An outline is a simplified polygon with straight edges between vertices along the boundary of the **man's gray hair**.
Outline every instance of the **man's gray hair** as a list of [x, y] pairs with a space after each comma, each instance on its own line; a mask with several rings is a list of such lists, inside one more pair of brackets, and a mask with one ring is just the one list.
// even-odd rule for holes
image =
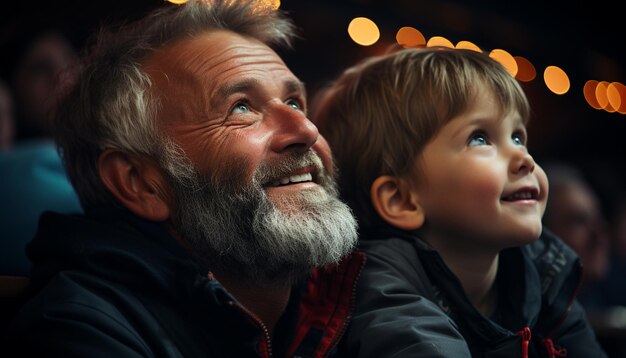
[[217, 30], [226, 30], [259, 40], [269, 46], [290, 46], [295, 27], [282, 13], [267, 6], [262, 1], [234, 0], [191, 0], [182, 6], [168, 4], [152, 12], [139, 21], [119, 27], [114, 30], [103, 30], [97, 34], [94, 44], [72, 86], [60, 105], [54, 119], [53, 130], [69, 176], [84, 209], [96, 206], [117, 205], [117, 201], [102, 184], [98, 172], [98, 160], [101, 153], [108, 148], [119, 149], [151, 158], [161, 165], [165, 165], [168, 149], [172, 144], [158, 132], [156, 122], [159, 100], [151, 90], [151, 79], [141, 66], [145, 60], [160, 48], [173, 42]]

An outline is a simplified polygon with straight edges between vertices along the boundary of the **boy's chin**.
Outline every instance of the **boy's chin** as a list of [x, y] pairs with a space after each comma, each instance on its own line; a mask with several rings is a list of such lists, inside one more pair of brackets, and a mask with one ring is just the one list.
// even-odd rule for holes
[[543, 227], [540, 223], [536, 225], [527, 229], [523, 234], [519, 236], [520, 245], [528, 244], [533, 242], [540, 238], [543, 228]]

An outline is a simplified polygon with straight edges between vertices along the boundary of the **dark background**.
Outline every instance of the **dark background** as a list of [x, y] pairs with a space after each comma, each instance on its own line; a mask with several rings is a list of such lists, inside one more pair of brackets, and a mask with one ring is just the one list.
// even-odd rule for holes
[[[289, 12], [299, 29], [301, 38], [296, 42], [294, 50], [281, 53], [296, 75], [306, 82], [311, 94], [347, 66], [366, 56], [381, 53], [395, 41], [395, 34], [400, 27], [413, 26], [422, 32], [427, 39], [433, 36], [443, 36], [455, 43], [461, 40], [470, 40], [486, 51], [499, 47], [514, 55], [524, 56], [534, 64], [538, 73], [536, 80], [522, 84], [529, 97], [534, 113], [529, 129], [531, 151], [538, 161], [556, 159], [571, 162], [588, 170], [599, 172], [607, 169], [621, 176], [620, 186], [626, 173], [624, 154], [626, 150], [626, 115], [593, 109], [584, 100], [582, 89], [587, 80], [626, 82], [624, 49], [626, 36], [624, 17], [609, 0], [587, 1], [529, 1], [521, 2], [474, 0], [443, 1], [427, 0], [338, 0], [318, 1], [284, 0], [280, 8]], [[0, 9], [0, 53], [4, 60], [17, 52], [15, 45], [30, 31], [45, 24], [52, 24], [65, 32], [80, 49], [88, 36], [102, 24], [137, 18], [150, 9], [163, 5], [163, 0], [101, 1], [60, 0], [13, 3], [5, 2]], [[362, 47], [351, 41], [346, 30], [350, 20], [357, 16], [366, 16], [376, 22], [382, 32], [380, 42], [368, 47]], [[543, 69], [549, 65], [557, 65], [566, 71], [571, 81], [571, 89], [566, 95], [555, 95], [546, 88], [542, 80]]]

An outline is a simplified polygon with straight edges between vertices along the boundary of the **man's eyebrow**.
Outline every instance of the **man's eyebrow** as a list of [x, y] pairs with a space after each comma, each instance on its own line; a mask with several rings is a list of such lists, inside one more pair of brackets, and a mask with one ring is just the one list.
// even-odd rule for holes
[[306, 98], [306, 88], [303, 82], [301, 81], [293, 80], [289, 80], [284, 83], [284, 86], [286, 90], [286, 92], [290, 93], [299, 92]]
[[[234, 93], [242, 92], [246, 92], [251, 90], [255, 88], [261, 87], [260, 81], [256, 79], [246, 79], [230, 84], [224, 85], [217, 90], [217, 96], [212, 100], [216, 102], [220, 102], [224, 100]], [[306, 91], [305, 86], [303, 82], [296, 80], [291, 79], [284, 81], [283, 86], [286, 93], [290, 93], [299, 92], [304, 96], [306, 96]]]
[[247, 79], [222, 86], [218, 89], [216, 98], [213, 99], [218, 102], [225, 99], [234, 93], [241, 92], [245, 92], [259, 85], [259, 81], [254, 79]]

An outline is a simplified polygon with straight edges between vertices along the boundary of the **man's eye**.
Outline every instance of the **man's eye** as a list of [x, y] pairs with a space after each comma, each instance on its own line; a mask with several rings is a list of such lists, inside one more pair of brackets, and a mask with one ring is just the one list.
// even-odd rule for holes
[[469, 146], [478, 146], [487, 145], [489, 144], [487, 139], [485, 135], [481, 133], [475, 133], [469, 138], [468, 143]]
[[298, 101], [291, 99], [285, 102], [286, 104], [294, 109], [299, 111], [303, 111], [302, 107], [301, 106]]
[[249, 109], [247, 104], [242, 102], [238, 102], [240, 103], [235, 104], [230, 114], [237, 114], [246, 113], [250, 112], [250, 109]]

